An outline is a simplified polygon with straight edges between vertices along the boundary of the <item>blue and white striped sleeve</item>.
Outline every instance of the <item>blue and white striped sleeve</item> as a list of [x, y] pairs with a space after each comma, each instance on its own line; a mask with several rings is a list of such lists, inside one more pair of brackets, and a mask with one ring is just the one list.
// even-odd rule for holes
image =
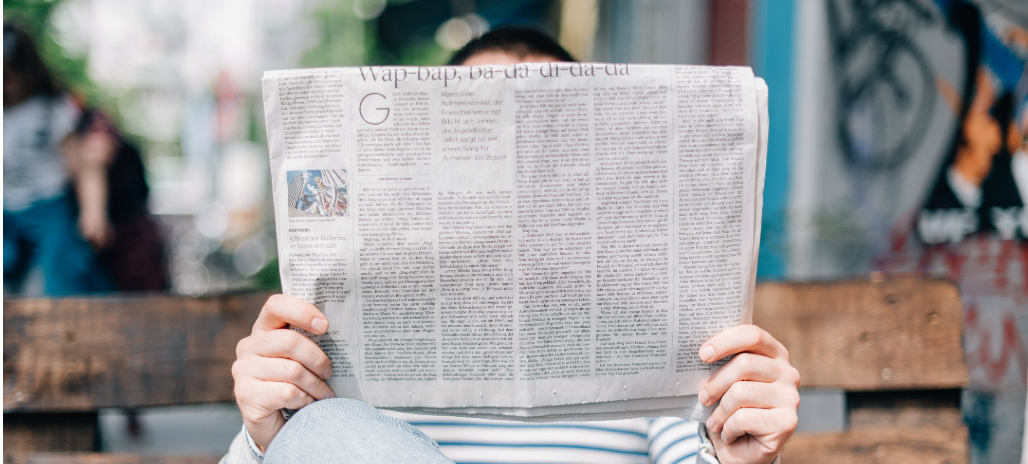
[[650, 459], [653, 464], [719, 464], [714, 455], [714, 449], [706, 435], [704, 428], [697, 422], [674, 417], [657, 417], [650, 420], [647, 439]]
[[[713, 445], [707, 435], [706, 427], [701, 423], [674, 417], [659, 417], [650, 419], [647, 436], [651, 464], [719, 464]], [[780, 464], [780, 455], [771, 463]]]

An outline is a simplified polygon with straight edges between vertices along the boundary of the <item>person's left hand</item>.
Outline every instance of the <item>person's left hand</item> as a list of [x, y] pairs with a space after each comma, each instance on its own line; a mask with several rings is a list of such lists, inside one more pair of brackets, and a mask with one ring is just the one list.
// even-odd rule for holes
[[701, 360], [710, 363], [734, 354], [736, 356], [712, 376], [697, 394], [701, 403], [708, 406], [721, 402], [708, 419], [706, 425], [718, 459], [723, 464], [769, 464], [776, 458], [797, 427], [797, 410], [799, 403], [798, 385], [800, 380], [799, 372], [789, 364], [789, 356], [786, 348], [767, 332], [754, 325], [742, 325], [721, 332], [702, 345], [699, 352]]

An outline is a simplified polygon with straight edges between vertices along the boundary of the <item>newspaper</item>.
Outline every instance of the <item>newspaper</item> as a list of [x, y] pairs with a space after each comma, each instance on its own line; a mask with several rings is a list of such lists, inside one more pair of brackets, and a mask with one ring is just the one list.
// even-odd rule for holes
[[330, 357], [335, 368], [329, 382], [337, 395], [403, 411], [533, 420], [613, 418], [648, 415], [674, 415], [701, 420], [708, 413], [695, 398], [699, 388], [719, 365], [704, 364], [696, 354], [701, 344], [719, 331], [751, 320], [767, 133], [767, 88], [748, 68], [587, 63], [527, 63], [508, 66], [323, 68], [266, 72], [263, 85], [282, 289], [317, 306], [331, 322], [328, 334], [312, 337]]

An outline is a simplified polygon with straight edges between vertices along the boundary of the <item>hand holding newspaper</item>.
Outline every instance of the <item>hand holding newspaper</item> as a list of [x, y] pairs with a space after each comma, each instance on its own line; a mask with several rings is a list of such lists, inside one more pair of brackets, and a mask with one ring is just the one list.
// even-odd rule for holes
[[593, 419], [662, 415], [701, 419], [709, 412], [694, 396], [718, 365], [703, 364], [696, 351], [713, 334], [751, 320], [767, 133], [767, 88], [748, 68], [580, 63], [525, 63], [510, 66], [329, 68], [267, 72], [263, 84], [283, 291], [316, 305], [330, 321], [329, 333], [313, 338], [334, 363], [329, 383], [337, 395], [396, 410], [528, 420]]

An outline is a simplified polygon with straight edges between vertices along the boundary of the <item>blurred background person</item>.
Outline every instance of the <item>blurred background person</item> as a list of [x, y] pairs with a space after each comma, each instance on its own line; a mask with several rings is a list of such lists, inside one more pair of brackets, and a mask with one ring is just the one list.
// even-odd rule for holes
[[[90, 109], [82, 110], [60, 86], [46, 67], [27, 32], [12, 24], [5, 26], [5, 259], [5, 290], [12, 294], [25, 290], [21, 282], [37, 265], [42, 271], [44, 292], [55, 295], [115, 290], [126, 291], [164, 290], [168, 288], [164, 240], [161, 228], [149, 213], [147, 203], [149, 191], [139, 150], [122, 136], [103, 113]], [[75, 226], [65, 223], [71, 217]], [[92, 249], [83, 246], [83, 239]]]
[[37, 268], [41, 271], [42, 285], [32, 291], [55, 295], [110, 291], [115, 289], [114, 281], [89, 243], [105, 244], [109, 238], [110, 227], [102, 202], [81, 204], [81, 220], [76, 224], [76, 207], [71, 185], [95, 191], [89, 170], [81, 170], [77, 179], [70, 170], [65, 155], [73, 150], [80, 155], [93, 148], [94, 142], [75, 144], [72, 136], [81, 113], [72, 100], [55, 81], [41, 59], [28, 35], [14, 24], [4, 24], [4, 154], [4, 199], [4, 293], [22, 293], [30, 271]]
[[82, 112], [75, 132], [70, 136], [65, 150], [69, 169], [73, 175], [79, 213], [78, 225], [83, 237], [92, 245], [114, 279], [118, 291], [148, 291], [168, 289], [165, 240], [161, 227], [150, 214], [147, 203], [149, 192], [142, 160], [138, 149], [122, 137], [105, 115], [95, 109]]

